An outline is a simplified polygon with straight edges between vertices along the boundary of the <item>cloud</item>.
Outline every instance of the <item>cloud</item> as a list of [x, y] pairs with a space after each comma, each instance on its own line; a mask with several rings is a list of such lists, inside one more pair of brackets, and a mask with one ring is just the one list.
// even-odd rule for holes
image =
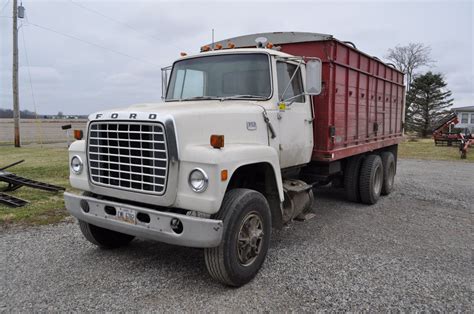
[[121, 72], [123, 73], [114, 74], [109, 76], [105, 78], [104, 82], [109, 85], [114, 86], [128, 86], [132, 84], [135, 85], [139, 82], [142, 78], [130, 73], [125, 73]]
[[[443, 73], [457, 102], [474, 103], [472, 55], [473, 17], [473, 3], [458, 1], [431, 2], [421, 1], [374, 2], [356, 1], [305, 1], [301, 2], [279, 1], [194, 1], [79, 1], [78, 3], [100, 13], [94, 13], [67, 1], [29, 1], [22, 3], [26, 8], [27, 19], [20, 21], [24, 24], [20, 29], [20, 84], [22, 108], [32, 110], [33, 103], [26, 71], [26, 51], [28, 52], [33, 88], [38, 108], [43, 113], [77, 113], [86, 114], [98, 110], [131, 104], [136, 102], [159, 101], [161, 95], [160, 68], [171, 64], [182, 52], [197, 53], [202, 45], [211, 42], [211, 29], [215, 30], [216, 40], [252, 33], [271, 31], [304, 31], [334, 34], [339, 39], [352, 41], [364, 52], [382, 58], [390, 47], [411, 42], [422, 42], [432, 47], [432, 56], [437, 61], [433, 70]], [[8, 108], [11, 104], [11, 19], [1, 18], [0, 23], [0, 106]], [[50, 31], [37, 27], [33, 23], [55, 31]]]
[[[34, 80], [36, 84], [52, 84], [60, 82], [63, 78], [56, 68], [50, 67], [33, 66], [27, 67], [22, 65], [19, 69], [19, 74], [21, 77], [25, 77], [30, 74]], [[29, 68], [29, 73], [27, 72]]]

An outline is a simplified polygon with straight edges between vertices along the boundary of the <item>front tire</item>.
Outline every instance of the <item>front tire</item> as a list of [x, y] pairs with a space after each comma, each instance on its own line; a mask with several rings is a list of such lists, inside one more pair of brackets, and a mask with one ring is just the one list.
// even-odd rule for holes
[[233, 189], [225, 194], [222, 205], [218, 213], [213, 216], [214, 219], [223, 219], [224, 229], [224, 235], [222, 241], [218, 247], [204, 249], [206, 266], [210, 275], [216, 280], [226, 285], [237, 287], [244, 285], [253, 279], [261, 267], [265, 259], [268, 249], [270, 241], [272, 228], [271, 223], [271, 212], [267, 201], [261, 193], [247, 189]]
[[121, 247], [126, 245], [134, 239], [134, 236], [129, 235], [106, 229], [93, 225], [83, 221], [79, 220], [80, 229], [85, 238], [90, 242], [102, 248], [107, 249], [111, 249]]

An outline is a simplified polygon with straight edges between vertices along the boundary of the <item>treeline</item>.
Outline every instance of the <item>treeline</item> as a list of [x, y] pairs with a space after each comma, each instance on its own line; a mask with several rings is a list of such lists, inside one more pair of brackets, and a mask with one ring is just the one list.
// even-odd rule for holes
[[[21, 109], [20, 114], [21, 119], [33, 119], [37, 118], [42, 119], [87, 119], [87, 115], [65, 115], [61, 112], [60, 112], [56, 115], [44, 115], [40, 114], [36, 115], [34, 112], [27, 110], [22, 110]], [[4, 109], [0, 108], [0, 118], [13, 118], [13, 110], [9, 109]]]
[[[406, 74], [406, 92], [405, 115], [406, 131], [415, 132], [424, 137], [430, 136], [437, 121], [451, 112], [449, 109], [453, 104], [452, 92], [447, 88], [443, 73], [433, 72], [433, 66], [435, 61], [430, 57], [431, 48], [421, 43], [410, 43], [405, 46], [397, 46], [393, 49], [389, 49], [386, 57], [389, 61], [393, 62], [398, 69]], [[420, 68], [424, 68], [428, 71], [424, 73], [418, 72]]]
[[[20, 113], [20, 117], [24, 119], [32, 119], [36, 118], [36, 114], [35, 113], [28, 110], [21, 110]], [[13, 110], [9, 109], [1, 109], [0, 107], [0, 118], [13, 118]], [[38, 117], [40, 117], [39, 114]]]

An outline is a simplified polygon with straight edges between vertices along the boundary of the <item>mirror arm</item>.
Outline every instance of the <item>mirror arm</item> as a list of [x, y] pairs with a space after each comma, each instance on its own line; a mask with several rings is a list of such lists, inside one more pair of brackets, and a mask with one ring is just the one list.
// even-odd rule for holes
[[168, 84], [168, 70], [169, 72], [172, 68], [172, 66], [166, 66], [168, 67], [161, 68], [162, 90], [162, 94], [161, 98], [163, 101], [166, 97], [166, 95]]
[[[297, 98], [301, 96], [312, 96], [314, 95], [306, 92], [304, 92], [286, 99], [285, 100], [281, 100], [281, 102], [285, 102], [286, 104], [286, 102]], [[290, 102], [292, 103], [290, 103], [286, 105], [291, 105], [294, 101]]]
[[282, 94], [280, 101], [283, 101], [283, 97], [288, 89], [291, 83], [296, 75], [296, 74], [300, 68], [301, 65], [303, 61], [301, 58], [297, 66], [288, 83]]
[[295, 101], [292, 99], [295, 99], [301, 96], [306, 95], [308, 94], [306, 93], [303, 93], [296, 95], [281, 101], [286, 103], [287, 102], [291, 100], [292, 100], [294, 101], [290, 101], [292, 102], [286, 105], [290, 105]]

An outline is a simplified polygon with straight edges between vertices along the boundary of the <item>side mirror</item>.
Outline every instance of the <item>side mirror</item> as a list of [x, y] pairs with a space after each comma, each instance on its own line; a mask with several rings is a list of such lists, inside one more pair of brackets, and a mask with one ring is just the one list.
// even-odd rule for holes
[[321, 93], [322, 85], [322, 63], [320, 59], [312, 59], [306, 62], [306, 94], [311, 95], [318, 95]]
[[164, 100], [166, 98], [166, 94], [168, 85], [169, 78], [170, 78], [169, 74], [170, 70], [171, 72], [172, 66], [168, 66], [161, 69], [162, 90], [162, 94], [161, 98]]

